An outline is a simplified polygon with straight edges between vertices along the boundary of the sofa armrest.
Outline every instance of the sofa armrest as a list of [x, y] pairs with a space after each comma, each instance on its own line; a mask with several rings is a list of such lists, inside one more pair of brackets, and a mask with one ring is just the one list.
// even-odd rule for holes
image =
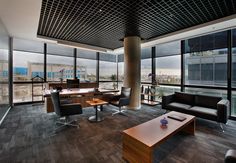
[[162, 96], [162, 109], [167, 109], [167, 105], [172, 102], [174, 101], [174, 94], [170, 94], [172, 95]]
[[217, 104], [217, 108], [218, 122], [224, 123], [228, 123], [227, 122], [229, 115], [229, 101], [224, 99], [222, 100], [220, 100]]
[[233, 149], [229, 150], [226, 152], [225, 159], [225, 163], [231, 163], [236, 162], [236, 150], [231, 150]]

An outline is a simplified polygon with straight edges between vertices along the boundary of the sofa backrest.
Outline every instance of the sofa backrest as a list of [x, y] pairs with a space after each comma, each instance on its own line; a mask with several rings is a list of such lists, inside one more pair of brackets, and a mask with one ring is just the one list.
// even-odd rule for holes
[[177, 102], [186, 104], [191, 105], [193, 106], [194, 104], [194, 95], [192, 94], [181, 92], [175, 92], [175, 101]]
[[222, 99], [221, 97], [217, 97], [204, 95], [195, 95], [195, 104], [196, 106], [200, 106], [210, 108], [217, 109], [217, 103]]

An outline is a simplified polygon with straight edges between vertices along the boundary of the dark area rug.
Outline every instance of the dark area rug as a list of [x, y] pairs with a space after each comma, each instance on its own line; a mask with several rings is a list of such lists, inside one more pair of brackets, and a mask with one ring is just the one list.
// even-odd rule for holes
[[[57, 116], [53, 113], [46, 113], [43, 105], [32, 106], [31, 104], [13, 107], [0, 127], [0, 162], [68, 162], [91, 163], [98, 163], [125, 162], [122, 158], [122, 131], [126, 129], [142, 123], [162, 115], [165, 111], [159, 106], [151, 107], [143, 105], [140, 110], [127, 110], [127, 116], [117, 115], [111, 116], [114, 106], [105, 106], [103, 111], [104, 121], [97, 123], [91, 123], [86, 119], [95, 113], [95, 109], [91, 107], [82, 109], [84, 114], [72, 117], [79, 120], [80, 128], [68, 127], [63, 128], [54, 134], [55, 124]], [[199, 119], [197, 119], [196, 126], [196, 134], [193, 136], [180, 132], [159, 146], [155, 148], [154, 157], [154, 162], [204, 162], [212, 163], [219, 162], [223, 162], [225, 152], [229, 149], [236, 147], [236, 121], [229, 121], [224, 133], [220, 129], [219, 125], [215, 122]]]

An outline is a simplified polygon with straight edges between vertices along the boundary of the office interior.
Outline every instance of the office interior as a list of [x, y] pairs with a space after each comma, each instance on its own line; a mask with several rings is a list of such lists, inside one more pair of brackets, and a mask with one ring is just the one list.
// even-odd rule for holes
[[[171, 111], [163, 107], [163, 97], [169, 96], [179, 92], [196, 96], [201, 95], [208, 97], [218, 97], [226, 103], [226, 120], [223, 124], [219, 121], [194, 115], [194, 135], [183, 132], [171, 131], [160, 140], [151, 147], [151, 154], [146, 157], [141, 162], [228, 162], [236, 160], [236, 94], [236, 2], [232, 0], [177, 0], [159, 1], [147, 0], [143, 1], [77, 0], [40, 0], [36, 1], [22, 0], [1, 0], [0, 6], [0, 162], [137, 162], [140, 153], [133, 154], [131, 149], [126, 146], [125, 139], [126, 130], [142, 125], [157, 118], [158, 137], [164, 132], [171, 130], [172, 125], [177, 128], [167, 116]], [[58, 96], [60, 102], [58, 108], [67, 111], [58, 114], [54, 98]], [[167, 129], [160, 128], [162, 116], [168, 119]], [[77, 81], [76, 86], [67, 86], [70, 80]], [[113, 101], [118, 96], [127, 99], [122, 102], [118, 98], [118, 103]], [[147, 135], [152, 135], [152, 131], [148, 131]], [[221, 114], [219, 110], [213, 114]], [[188, 104], [194, 106], [196, 102]]]

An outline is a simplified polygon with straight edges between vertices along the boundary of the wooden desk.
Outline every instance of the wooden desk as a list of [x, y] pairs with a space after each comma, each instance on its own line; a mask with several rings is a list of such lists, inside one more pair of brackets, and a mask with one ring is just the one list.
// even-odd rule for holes
[[[182, 130], [189, 133], [194, 135], [195, 131], [195, 117], [193, 116], [173, 111], [154, 119], [139, 125], [123, 131], [123, 158], [127, 160], [131, 163], [138, 163], [136, 162], [145, 163], [152, 163], [153, 161], [153, 151], [155, 146], [158, 145], [166, 140], [181, 130]], [[173, 114], [181, 115], [187, 118], [182, 122], [168, 118], [167, 117], [167, 116]], [[160, 120], [164, 118], [165, 116], [168, 121], [168, 127], [166, 128], [161, 128], [160, 125]]]
[[[58, 87], [63, 87], [61, 88], [65, 89], [67, 88], [67, 84], [66, 82], [60, 83], [62, 82], [48, 82], [47, 87], [47, 89]], [[99, 84], [95, 82], [80, 82], [79, 87], [82, 88], [98, 88]]]
[[[119, 90], [114, 90], [100, 89], [96, 90], [93, 88], [75, 88], [71, 89], [62, 89], [62, 90], [59, 95], [62, 100], [64, 98], [69, 99], [73, 102], [71, 103], [81, 103], [82, 108], [90, 106], [86, 101], [92, 100], [92, 97], [93, 99], [95, 95], [97, 99], [98, 98], [101, 98], [102, 100], [104, 92], [105, 93], [114, 92], [119, 92]], [[47, 113], [52, 112], [54, 112], [54, 110], [51, 98], [51, 90], [45, 90], [44, 94], [45, 100], [45, 108], [46, 106]], [[81, 96], [78, 96], [79, 95]]]
[[[77, 88], [73, 88], [71, 89], [62, 89], [62, 90], [59, 95], [62, 97], [64, 96], [79, 95], [94, 94], [95, 92], [94, 88], [81, 88], [83, 89]], [[51, 95], [51, 90], [45, 90], [44, 95], [44, 97], [50, 97]]]

